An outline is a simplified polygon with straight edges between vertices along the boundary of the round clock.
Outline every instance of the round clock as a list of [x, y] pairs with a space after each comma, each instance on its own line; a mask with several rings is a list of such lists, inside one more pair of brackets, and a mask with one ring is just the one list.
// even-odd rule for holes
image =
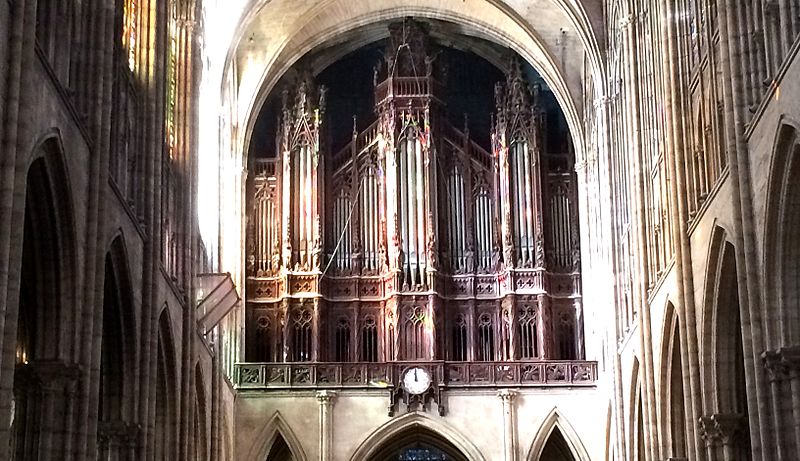
[[406, 390], [411, 394], [418, 395], [424, 393], [429, 387], [431, 383], [431, 378], [428, 372], [424, 369], [420, 367], [414, 367], [407, 369], [403, 377], [403, 383]]

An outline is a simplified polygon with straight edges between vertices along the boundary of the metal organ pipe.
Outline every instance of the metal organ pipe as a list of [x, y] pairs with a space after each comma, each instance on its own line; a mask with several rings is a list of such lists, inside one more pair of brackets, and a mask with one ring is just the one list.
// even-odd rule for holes
[[462, 173], [457, 171], [456, 182], [457, 190], [459, 199], [457, 212], [459, 225], [457, 231], [459, 245], [458, 249], [459, 257], [459, 269], [463, 271], [466, 267], [466, 223], [465, 210], [464, 179]]
[[404, 254], [402, 271], [407, 282], [410, 278], [410, 259], [409, 244], [410, 238], [409, 234], [408, 201], [408, 195], [407, 190], [404, 190], [408, 182], [407, 174], [408, 170], [408, 164], [406, 148], [407, 144], [405, 140], [400, 143], [399, 164], [400, 162], [400, 178], [396, 186], [400, 196], [400, 215], [401, 234], [402, 242], [401, 246]]
[[416, 194], [417, 234], [417, 250], [419, 263], [418, 266], [418, 283], [423, 283], [426, 264], [426, 236], [427, 230], [425, 224], [426, 220], [425, 213], [425, 205], [424, 201], [425, 197], [423, 185], [424, 185], [422, 149], [420, 140], [417, 136], [413, 141], [416, 170], [415, 178]]
[[532, 264], [535, 260], [534, 223], [534, 216], [539, 210], [534, 206], [532, 196], [535, 185], [533, 182], [532, 174], [533, 170], [529, 146], [527, 142], [523, 142], [522, 146], [524, 166], [525, 188], [525, 198], [526, 200], [524, 213], [526, 225], [526, 236], [527, 262]]

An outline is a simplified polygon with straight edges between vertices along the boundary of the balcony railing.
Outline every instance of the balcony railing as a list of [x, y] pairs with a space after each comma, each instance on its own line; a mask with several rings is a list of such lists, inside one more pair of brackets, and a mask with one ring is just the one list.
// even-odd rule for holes
[[433, 385], [444, 388], [552, 387], [590, 387], [595, 385], [597, 380], [597, 362], [591, 361], [546, 361], [472, 362], [446, 362], [442, 361], [414, 362], [302, 363], [237, 363], [234, 370], [234, 382], [237, 388], [267, 390], [271, 389], [304, 388], [322, 389], [327, 388], [383, 388], [396, 386], [400, 381], [403, 372], [410, 367], [419, 366], [428, 369], [433, 379]]

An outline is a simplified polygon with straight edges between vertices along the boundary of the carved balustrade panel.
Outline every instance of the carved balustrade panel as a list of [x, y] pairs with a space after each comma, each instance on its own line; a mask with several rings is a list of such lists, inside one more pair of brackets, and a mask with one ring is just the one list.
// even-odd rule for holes
[[594, 386], [598, 378], [597, 363], [592, 361], [542, 361], [486, 362], [406, 361], [402, 362], [316, 363], [242, 363], [236, 364], [235, 385], [240, 389], [257, 389], [261, 390], [295, 388], [340, 388], [383, 389], [398, 386], [405, 370], [415, 367], [421, 367], [427, 370], [432, 378], [432, 385], [443, 388], [504, 387]]

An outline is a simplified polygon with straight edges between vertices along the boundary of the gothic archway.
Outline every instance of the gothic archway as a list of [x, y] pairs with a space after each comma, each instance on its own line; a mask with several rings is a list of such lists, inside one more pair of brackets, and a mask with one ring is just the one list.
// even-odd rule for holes
[[[486, 461], [483, 455], [474, 445], [471, 441], [444, 422], [419, 413], [408, 413], [391, 420], [376, 430], [360, 443], [351, 457], [350, 461], [401, 461], [415, 459], [437, 461]], [[427, 448], [432, 457], [426, 458], [422, 457], [418, 458], [409, 457], [417, 454], [424, 455]], [[408, 454], [407, 458], [399, 457], [404, 454]], [[414, 449], [422, 450], [415, 454]], [[435, 458], [438, 453], [440, 458]], [[441, 458], [441, 454], [447, 457]]]
[[526, 460], [531, 461], [586, 461], [590, 459], [588, 453], [573, 427], [559, 412], [556, 408], [553, 408], [544, 420], [533, 440]]
[[97, 442], [99, 457], [106, 459], [113, 459], [119, 457], [126, 451], [133, 434], [129, 425], [131, 398], [131, 361], [135, 339], [132, 332], [134, 323], [132, 316], [133, 301], [128, 269], [125, 246], [123, 237], [119, 236], [114, 239], [106, 256], [102, 312], [101, 358], [100, 364], [99, 383]]
[[244, 459], [252, 461], [306, 461], [307, 457], [298, 438], [292, 430], [280, 412], [277, 411], [264, 426]]
[[718, 268], [716, 290], [714, 304], [712, 354], [714, 358], [714, 387], [716, 391], [715, 413], [711, 416], [715, 425], [730, 423], [737, 436], [733, 439], [734, 460], [750, 459], [750, 439], [747, 424], [748, 420], [747, 392], [742, 328], [735, 250], [732, 244], [726, 241], [722, 245]]
[[170, 319], [168, 313], [168, 307], [165, 306], [159, 318], [158, 332], [157, 367], [156, 380], [154, 441], [155, 457], [156, 461], [165, 461], [177, 458], [177, 409], [175, 405], [177, 401], [177, 389], [175, 375], [176, 368], [175, 361], [175, 351]]
[[59, 427], [40, 423], [48, 411], [64, 411], [67, 392], [78, 376], [78, 370], [75, 364], [75, 344], [70, 341], [68, 325], [74, 325], [77, 309], [73, 309], [75, 265], [73, 214], [66, 168], [63, 162], [63, 150], [58, 137], [52, 135], [43, 140], [35, 151], [26, 177], [19, 295], [17, 307], [15, 357], [9, 357], [13, 369], [14, 413], [11, 425], [12, 438], [11, 447], [12, 459], [34, 459], [40, 455], [39, 448], [43, 441], [55, 450], [61, 450], [67, 441]]
[[368, 461], [466, 461], [467, 459], [464, 454], [443, 437], [428, 429], [421, 426], [414, 426], [400, 433], [385, 443]]
[[667, 429], [664, 440], [664, 444], [667, 450], [673, 457], [684, 458], [688, 456], [687, 417], [685, 402], [685, 394], [683, 364], [683, 350], [680, 340], [681, 327], [679, 317], [672, 303], [668, 303], [665, 313], [665, 326], [662, 336], [662, 351], [661, 394], [666, 404], [662, 409], [663, 413], [664, 425]]

